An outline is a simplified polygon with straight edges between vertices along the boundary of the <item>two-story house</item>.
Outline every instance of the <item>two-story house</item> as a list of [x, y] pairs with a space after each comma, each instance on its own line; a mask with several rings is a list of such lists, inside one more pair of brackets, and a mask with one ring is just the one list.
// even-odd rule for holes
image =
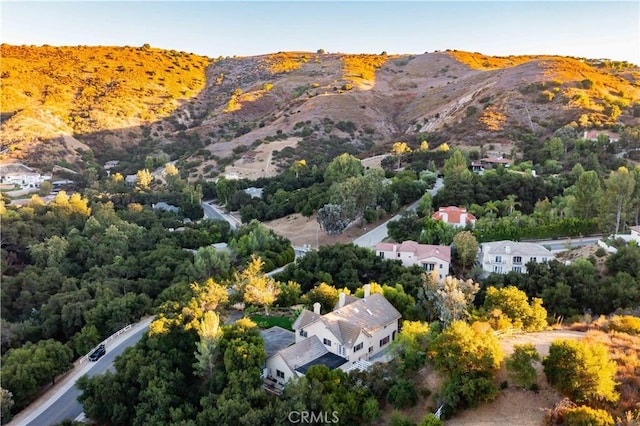
[[379, 257], [386, 259], [400, 260], [404, 266], [410, 266], [417, 265], [428, 271], [438, 270], [439, 279], [443, 279], [450, 273], [451, 255], [451, 246], [419, 244], [413, 241], [405, 241], [400, 244], [394, 243], [378, 243], [375, 248]]
[[366, 285], [363, 299], [341, 295], [336, 309], [324, 315], [320, 315], [320, 303], [314, 304], [314, 312], [304, 309], [293, 324], [296, 342], [295, 344], [279, 351], [266, 360], [266, 382], [274, 382], [281, 387], [291, 378], [303, 376], [312, 365], [325, 365], [330, 368], [347, 368], [352, 364], [362, 360], [368, 360], [385, 350], [394, 339], [398, 331], [398, 321], [402, 316], [381, 293], [370, 294], [370, 287]]
[[515, 272], [526, 273], [526, 264], [530, 262], [544, 263], [555, 258], [553, 254], [543, 246], [532, 243], [504, 240], [485, 243], [481, 243], [479, 251], [479, 260], [485, 274], [492, 273], [500, 273], [505, 274], [512, 271]]
[[455, 206], [449, 206], [447, 207], [440, 207], [437, 212], [433, 213], [432, 218], [435, 220], [440, 220], [446, 223], [456, 227], [464, 227], [468, 225], [474, 226], [476, 221], [476, 217], [472, 214], [467, 212], [466, 208], [462, 208]]

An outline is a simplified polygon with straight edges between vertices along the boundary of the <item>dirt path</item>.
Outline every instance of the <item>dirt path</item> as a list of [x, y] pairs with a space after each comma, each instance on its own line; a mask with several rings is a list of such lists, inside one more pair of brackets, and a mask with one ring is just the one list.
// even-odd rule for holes
[[[538, 372], [538, 383], [541, 390], [537, 393], [510, 387], [501, 391], [498, 397], [492, 403], [482, 405], [476, 409], [463, 411], [453, 418], [444, 423], [448, 426], [482, 426], [497, 425], [539, 426], [543, 424], [545, 413], [544, 409], [554, 407], [556, 403], [562, 399], [561, 395], [547, 383], [541, 366], [538, 362], [537, 368]], [[557, 339], [583, 339], [587, 333], [567, 330], [554, 330], [542, 332], [519, 334], [505, 337], [500, 340], [501, 345], [507, 356], [513, 353], [513, 346], [517, 344], [532, 343], [543, 357], [548, 355], [550, 344]], [[504, 366], [497, 376], [498, 383], [508, 379]]]

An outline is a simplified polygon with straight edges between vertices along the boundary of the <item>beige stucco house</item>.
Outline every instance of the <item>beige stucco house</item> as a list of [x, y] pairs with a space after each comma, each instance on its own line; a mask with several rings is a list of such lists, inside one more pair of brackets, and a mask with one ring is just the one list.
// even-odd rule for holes
[[336, 309], [324, 315], [320, 315], [320, 304], [316, 303], [313, 311], [303, 310], [294, 323], [295, 344], [279, 351], [266, 360], [265, 380], [268, 384], [282, 386], [290, 379], [304, 375], [309, 367], [316, 365], [325, 365], [330, 368], [347, 368], [358, 361], [370, 359], [386, 349], [395, 338], [398, 331], [398, 321], [402, 316], [381, 293], [371, 294], [367, 284], [364, 298], [357, 298], [341, 294]]
[[451, 246], [419, 244], [413, 241], [405, 241], [401, 244], [393, 243], [378, 243], [376, 246], [376, 252], [380, 258], [395, 260], [400, 260], [404, 266], [410, 266], [417, 265], [429, 272], [437, 269], [439, 278], [443, 279], [450, 273], [451, 255]]
[[512, 271], [515, 272], [526, 273], [526, 264], [530, 262], [544, 263], [556, 258], [551, 252], [541, 245], [532, 243], [504, 240], [485, 243], [480, 244], [479, 259], [484, 274], [497, 273], [505, 274]]

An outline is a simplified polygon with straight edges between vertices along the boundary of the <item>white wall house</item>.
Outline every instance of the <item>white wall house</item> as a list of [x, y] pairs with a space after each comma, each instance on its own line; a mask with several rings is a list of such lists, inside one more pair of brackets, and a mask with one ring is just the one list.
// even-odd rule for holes
[[17, 185], [23, 188], [39, 188], [44, 181], [51, 180], [52, 176], [43, 174], [21, 163], [9, 163], [7, 164], [0, 165], [0, 183]]
[[380, 293], [370, 294], [368, 284], [365, 288], [365, 295], [362, 299], [348, 297], [341, 293], [337, 308], [324, 315], [320, 315], [320, 304], [316, 303], [313, 311], [303, 310], [293, 325], [296, 343], [278, 352], [266, 360], [265, 382], [276, 382], [280, 387], [293, 377], [299, 377], [305, 374], [308, 368], [314, 365], [325, 365], [330, 368], [347, 368], [358, 361], [370, 359], [386, 349], [395, 338], [398, 331], [398, 321], [402, 316]]
[[450, 206], [446, 207], [440, 207], [437, 212], [433, 213], [432, 218], [435, 220], [440, 220], [446, 223], [456, 227], [464, 227], [468, 225], [474, 226], [476, 221], [476, 217], [465, 209], [455, 206]]
[[401, 260], [403, 266], [410, 266], [417, 265], [427, 271], [438, 270], [439, 279], [443, 279], [450, 273], [451, 255], [451, 247], [447, 246], [419, 244], [413, 241], [406, 241], [400, 244], [394, 243], [378, 243], [376, 246], [376, 252], [380, 258], [395, 260]]
[[485, 273], [500, 273], [505, 274], [512, 271], [515, 272], [526, 273], [526, 264], [531, 261], [541, 263], [549, 261], [555, 258], [553, 254], [543, 246], [534, 243], [518, 242], [504, 240], [485, 243], [480, 244], [479, 258], [482, 268]]

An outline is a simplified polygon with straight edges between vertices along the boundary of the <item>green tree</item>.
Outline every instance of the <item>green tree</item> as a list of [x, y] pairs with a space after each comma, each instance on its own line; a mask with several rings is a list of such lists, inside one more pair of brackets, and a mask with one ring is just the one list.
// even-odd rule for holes
[[72, 368], [73, 351], [60, 342], [50, 339], [40, 341], [36, 344], [29, 342], [19, 348], [9, 350], [2, 359], [1, 373], [2, 377], [2, 386], [13, 394], [16, 408], [23, 408], [37, 395], [39, 388], [49, 382], [53, 383], [56, 376]]
[[565, 151], [565, 147], [563, 141], [558, 137], [553, 137], [544, 143], [543, 151], [546, 153], [549, 159], [560, 161], [564, 155]]
[[560, 339], [551, 343], [549, 354], [543, 361], [544, 371], [550, 384], [558, 388], [561, 392], [577, 402], [617, 401], [619, 396], [615, 391], [616, 381], [615, 383], [616, 366], [615, 362], [611, 361], [606, 347], [600, 343], [587, 343], [575, 340]]
[[402, 409], [414, 406], [417, 402], [418, 396], [414, 383], [408, 379], [402, 378], [394, 380], [394, 383], [389, 390], [387, 397], [388, 402], [392, 404], [395, 409]]
[[477, 256], [479, 245], [477, 240], [473, 234], [469, 231], [464, 231], [456, 234], [453, 239], [453, 244], [455, 248], [457, 256], [461, 263], [463, 273], [466, 271], [467, 267], [473, 263]]
[[12, 417], [11, 412], [12, 407], [14, 406], [13, 395], [10, 391], [0, 387], [0, 424], [6, 424], [10, 421]]
[[428, 323], [417, 321], [403, 321], [402, 328], [400, 332], [392, 343], [392, 351], [400, 355], [402, 358], [406, 367], [412, 369], [416, 370], [424, 364], [426, 357], [426, 349], [433, 336]]
[[596, 171], [590, 170], [580, 174], [574, 186], [567, 190], [574, 196], [569, 205], [574, 216], [583, 219], [590, 219], [598, 216], [599, 205], [602, 195], [602, 191], [600, 179]]
[[612, 230], [617, 234], [628, 218], [635, 186], [635, 176], [625, 167], [620, 167], [617, 171], [612, 171], [609, 176], [605, 181], [605, 190], [602, 198], [601, 209], [601, 222], [604, 229]]
[[45, 181], [40, 184], [39, 192], [38, 190], [39, 195], [44, 196], [49, 195], [53, 190], [53, 184], [49, 181]]
[[450, 158], [446, 160], [442, 171], [446, 179], [447, 178], [457, 176], [463, 176], [469, 173], [467, 161], [464, 155], [461, 150], [455, 149], [453, 153]]
[[324, 181], [330, 184], [337, 182], [341, 182], [350, 177], [356, 177], [363, 174], [364, 168], [361, 163], [360, 160], [348, 153], [343, 153], [332, 160], [327, 167], [324, 174]]
[[349, 220], [348, 216], [341, 205], [337, 204], [326, 204], [317, 211], [317, 220], [321, 228], [329, 235], [337, 235], [341, 234], [351, 221]]
[[197, 343], [195, 355], [197, 361], [194, 365], [197, 374], [209, 378], [213, 375], [219, 351], [219, 342], [222, 336], [222, 331], [220, 325], [218, 314], [212, 311], [206, 311], [198, 327], [198, 333], [201, 340]]
[[524, 344], [520, 345], [514, 345], [514, 353], [506, 359], [506, 366], [509, 376], [516, 384], [516, 385], [526, 389], [532, 389], [537, 381], [537, 371], [531, 362], [541, 360], [540, 355], [532, 344]]

